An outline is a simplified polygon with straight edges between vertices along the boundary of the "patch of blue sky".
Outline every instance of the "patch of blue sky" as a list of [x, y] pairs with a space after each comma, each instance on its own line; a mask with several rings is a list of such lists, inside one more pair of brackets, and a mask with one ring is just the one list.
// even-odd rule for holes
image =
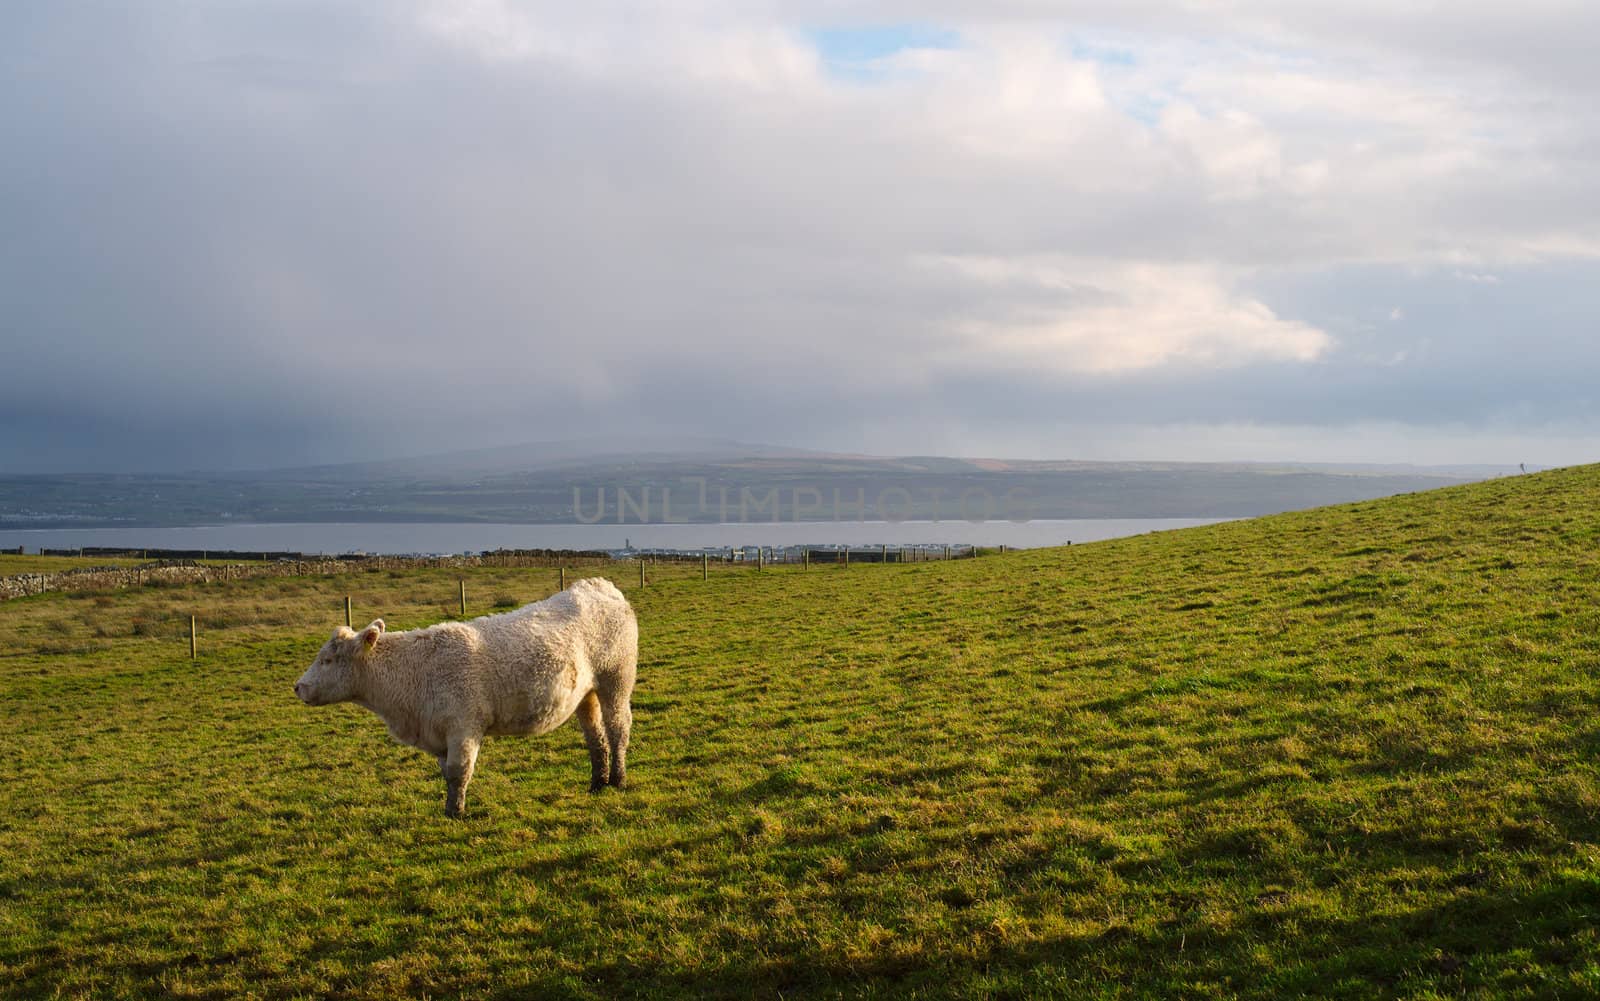
[[1113, 38], [1073, 35], [1066, 40], [1065, 50], [1073, 59], [1096, 64], [1108, 99], [1123, 114], [1145, 126], [1153, 126], [1158, 123], [1163, 111], [1172, 99], [1171, 94], [1158, 83], [1162, 78], [1159, 73], [1150, 71], [1149, 61], [1140, 54], [1136, 41], [1122, 34]]
[[1132, 49], [1119, 46], [1109, 45], [1079, 39], [1071, 42], [1070, 51], [1074, 58], [1116, 67], [1132, 67], [1138, 64], [1139, 58]]
[[1108, 95], [1116, 107], [1128, 117], [1146, 126], [1154, 126], [1159, 123], [1163, 112], [1171, 100], [1167, 95], [1151, 92], [1116, 95]]
[[807, 31], [806, 36], [817, 51], [829, 73], [836, 77], [856, 82], [870, 82], [885, 78], [889, 72], [883, 61], [901, 51], [920, 49], [950, 49], [960, 47], [962, 37], [956, 31], [931, 25], [908, 23], [898, 24], [818, 28]]

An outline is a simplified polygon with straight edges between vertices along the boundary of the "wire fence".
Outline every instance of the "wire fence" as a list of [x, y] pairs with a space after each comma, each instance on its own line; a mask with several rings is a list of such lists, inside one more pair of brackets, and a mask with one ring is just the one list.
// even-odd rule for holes
[[[983, 550], [972, 546], [881, 546], [867, 547], [757, 547], [712, 551], [656, 552], [619, 556], [601, 551], [501, 550], [469, 555], [437, 556], [315, 555], [296, 553], [105, 549], [41, 550], [41, 556], [71, 555], [92, 558], [141, 560], [137, 564], [81, 567], [0, 577], [0, 601], [61, 590], [67, 592], [251, 580], [266, 577], [314, 577], [416, 569], [549, 568], [565, 577], [566, 571], [600, 567], [637, 568], [647, 582], [654, 566], [658, 576], [668, 567], [685, 568], [681, 575], [706, 577], [731, 570], [760, 572], [769, 566], [811, 566], [926, 562], [972, 558]], [[162, 558], [144, 560], [153, 553]]]
[[[382, 574], [389, 579], [413, 570], [456, 570], [453, 600], [444, 606], [445, 615], [490, 614], [519, 607], [503, 595], [503, 578], [490, 574], [475, 578], [475, 571], [509, 569], [544, 571], [523, 581], [546, 598], [584, 577], [604, 576], [628, 593], [673, 581], [701, 581], [782, 572], [848, 572], [850, 564], [898, 564], [974, 558], [985, 551], [974, 547], [920, 547], [880, 547], [847, 549], [753, 550], [754, 558], [746, 559], [743, 553], [725, 553], [714, 559], [709, 553], [675, 553], [617, 558], [601, 553], [488, 553], [471, 556], [407, 557], [368, 557], [363, 559], [258, 561], [247, 563], [203, 563], [192, 560], [166, 560], [129, 567], [89, 567], [48, 574], [24, 574], [0, 578], [0, 597], [17, 597], [49, 591], [75, 592], [137, 587], [170, 587], [194, 584], [225, 584], [270, 577], [349, 577], [353, 592], [367, 590], [358, 583], [361, 574]], [[201, 657], [200, 631], [206, 626], [206, 614], [172, 609], [165, 619], [187, 620], [184, 633], [191, 661]], [[345, 593], [342, 600], [344, 624], [353, 628], [359, 615], [353, 593]]]

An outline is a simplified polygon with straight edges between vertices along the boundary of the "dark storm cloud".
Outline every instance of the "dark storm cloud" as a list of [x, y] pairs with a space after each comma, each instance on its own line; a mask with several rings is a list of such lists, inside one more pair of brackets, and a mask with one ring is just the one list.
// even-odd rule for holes
[[[485, 1], [471, 4], [20, 5], [0, 14], [0, 122], [8, 139], [0, 164], [0, 314], [6, 327], [7, 391], [0, 401], [0, 469], [255, 467], [647, 429], [878, 451], [1039, 453], [1090, 427], [1138, 452], [1166, 425], [1300, 429], [1383, 423], [1401, 440], [1566, 434], [1558, 460], [1581, 458], [1597, 423], [1583, 372], [1595, 370], [1600, 200], [1591, 196], [1600, 129], [1579, 84], [1592, 72], [1563, 49], [1484, 55], [1496, 31], [1525, 39], [1586, 13], [1466, 7], [1442, 35], [1401, 17], [1381, 40], [1330, 4], [1287, 20], [1265, 3], [1207, 7], [1203, 34], [1191, 5], [949, 6], [896, 52], [881, 24], [920, 20], [892, 5], [652, 8], [615, 16]], [[873, 72], [841, 76], [817, 42], [874, 22]]]

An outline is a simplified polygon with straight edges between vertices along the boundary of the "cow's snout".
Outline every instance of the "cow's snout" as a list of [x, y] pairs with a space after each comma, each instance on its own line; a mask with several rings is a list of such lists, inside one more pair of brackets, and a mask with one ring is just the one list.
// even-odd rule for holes
[[306, 698], [304, 692], [304, 682], [297, 682], [293, 685], [296, 696], [304, 702]]

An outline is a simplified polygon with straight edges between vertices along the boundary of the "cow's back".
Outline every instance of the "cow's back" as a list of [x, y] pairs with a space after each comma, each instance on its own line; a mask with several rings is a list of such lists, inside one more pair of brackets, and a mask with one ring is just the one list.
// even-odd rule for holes
[[604, 578], [584, 578], [563, 594], [570, 595], [585, 650], [597, 676], [629, 672], [629, 678], [636, 665], [638, 637], [636, 616], [625, 596], [612, 582]]

